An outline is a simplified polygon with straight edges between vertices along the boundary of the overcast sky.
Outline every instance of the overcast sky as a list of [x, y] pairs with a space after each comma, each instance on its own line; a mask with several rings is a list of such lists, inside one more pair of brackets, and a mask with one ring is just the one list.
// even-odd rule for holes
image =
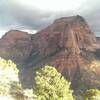
[[100, 35], [100, 0], [0, 0], [0, 35], [5, 34], [3, 33], [9, 30], [14, 29], [28, 31], [31, 33], [33, 33], [40, 30], [44, 28], [54, 21], [57, 18], [68, 16], [77, 15], [77, 14], [82, 16], [86, 19], [92, 30], [93, 31], [98, 35]]

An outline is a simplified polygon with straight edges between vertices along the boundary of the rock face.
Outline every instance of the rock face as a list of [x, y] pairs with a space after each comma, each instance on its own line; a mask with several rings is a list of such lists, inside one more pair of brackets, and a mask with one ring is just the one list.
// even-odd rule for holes
[[[71, 16], [73, 17], [68, 17], [59, 19], [55, 21], [54, 22], [53, 24], [49, 26], [45, 29], [39, 32], [34, 36], [33, 37], [33, 45], [34, 51], [33, 49], [31, 55], [28, 59], [33, 59], [32, 65], [40, 65], [40, 66], [47, 63], [54, 66], [63, 74], [70, 74], [65, 76], [68, 76], [73, 77], [77, 69], [77, 67], [81, 67], [85, 65], [86, 63], [85, 59], [81, 56], [81, 52], [84, 52], [81, 50], [91, 51], [89, 52], [95, 51], [98, 47], [98, 45], [96, 41], [96, 38], [93, 32], [92, 33], [89, 27], [85, 21], [81, 16]], [[36, 60], [33, 60], [34, 58]]]
[[[72, 83], [72, 84], [75, 88], [77, 84], [77, 80], [81, 80], [82, 78], [82, 74], [87, 64], [93, 59], [94, 59], [94, 53], [98, 48], [99, 50], [99, 43], [98, 43], [94, 34], [90, 29], [88, 25], [84, 19], [81, 16], [77, 15], [78, 16], [66, 17], [55, 20], [53, 24], [50, 25], [46, 28], [36, 34], [32, 35], [30, 35], [24, 32], [16, 31], [11, 31], [7, 33], [6, 34], [0, 41], [0, 56], [2, 56], [10, 58], [19, 64], [27, 65], [29, 67], [23, 70], [20, 75], [25, 76], [21, 79], [23, 83], [27, 82], [26, 83], [25, 85], [31, 85], [32, 75], [34, 75], [34, 70], [35, 66], [41, 67], [45, 65], [46, 64], [51, 65], [57, 68], [57, 70], [65, 76], [65, 78], [66, 78], [73, 82]], [[33, 65], [34, 67], [34, 68], [32, 67]]]
[[3, 58], [8, 58], [9, 60], [9, 58], [13, 60], [17, 63], [19, 63], [19, 62], [24, 60], [29, 54], [30, 51], [32, 47], [31, 40], [31, 35], [28, 34], [28, 33], [20, 31], [14, 30], [12, 30], [8, 32], [0, 39], [0, 56], [5, 57]]

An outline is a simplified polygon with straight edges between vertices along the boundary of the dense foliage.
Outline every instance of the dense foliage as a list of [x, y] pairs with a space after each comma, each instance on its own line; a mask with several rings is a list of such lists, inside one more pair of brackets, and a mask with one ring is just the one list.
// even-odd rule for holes
[[20, 82], [19, 81], [18, 74], [18, 70], [16, 64], [15, 64], [10, 60], [6, 60], [2, 58], [0, 58], [0, 100], [2, 99], [3, 100], [3, 99], [6, 100], [33, 100], [28, 98], [31, 98], [29, 94], [31, 93], [32, 94], [31, 90], [24, 90], [21, 86]]
[[6, 60], [2, 58], [0, 58], [0, 80], [1, 78], [0, 83], [0, 95], [7, 95], [9, 93], [10, 85], [13, 81], [15, 81], [19, 82], [18, 75], [18, 70], [16, 66], [16, 64], [15, 64], [10, 60]]
[[85, 100], [100, 100], [100, 90], [96, 89], [89, 89], [91, 90], [87, 90], [85, 96]]
[[36, 73], [35, 82], [35, 86], [33, 90], [34, 95], [36, 96], [36, 100], [74, 100], [72, 94], [72, 90], [70, 88], [70, 82], [66, 81], [63, 76], [60, 76], [62, 75], [58, 72], [57, 71], [54, 67], [49, 66], [45, 66], [45, 67], [41, 69]]

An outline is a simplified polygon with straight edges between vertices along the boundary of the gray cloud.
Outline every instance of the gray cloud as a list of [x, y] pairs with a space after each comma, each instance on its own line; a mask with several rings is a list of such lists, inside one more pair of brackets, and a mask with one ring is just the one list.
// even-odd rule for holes
[[83, 16], [84, 16], [87, 21], [91, 27], [91, 28], [96, 34], [100, 36], [100, 0], [87, 0], [84, 4], [83, 3], [79, 9], [79, 13]]
[[9, 2], [5, 2], [8, 0], [2, 0], [0, 2], [0, 9], [1, 7], [0, 12], [1, 13], [0, 20], [0, 26], [6, 28], [11, 28], [15, 27], [21, 29], [19, 28], [24, 29], [32, 29], [39, 30], [45, 27], [49, 24], [52, 23], [53, 20], [62, 16], [72, 15], [72, 12], [68, 11], [70, 12], [58, 12], [48, 11], [50, 12], [44, 11], [34, 7], [33, 9], [28, 8], [24, 8], [26, 7], [15, 3], [13, 0], [9, 0], [7, 1]]
[[81, 4], [80, 8], [75, 11], [66, 11], [60, 12], [62, 11], [57, 12], [49, 11], [44, 11], [38, 8], [33, 7], [32, 9], [24, 6], [25, 5], [21, 5], [15, 2], [13, 1], [15, 0], [0, 0], [0, 29], [13, 29], [11, 28], [20, 29], [24, 29], [35, 30], [39, 30], [45, 27], [49, 24], [52, 23], [53, 20], [57, 18], [66, 16], [79, 14], [85, 17], [85, 19], [86, 19], [93, 30], [95, 32], [99, 34], [100, 30], [100, 22], [99, 17], [100, 19], [100, 12], [99, 14], [100, 8], [100, 0], [87, 0], [85, 3]]

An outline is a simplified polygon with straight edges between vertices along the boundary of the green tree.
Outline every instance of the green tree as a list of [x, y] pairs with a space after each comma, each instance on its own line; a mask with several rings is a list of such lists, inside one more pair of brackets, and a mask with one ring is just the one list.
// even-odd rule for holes
[[[12, 100], [12, 96], [13, 97], [16, 95], [20, 94], [24, 94], [23, 91], [23, 90], [19, 81], [18, 74], [18, 70], [16, 64], [14, 63], [10, 60], [6, 60], [0, 57], [0, 97], [4, 96], [8, 98], [10, 95], [10, 99]], [[17, 97], [18, 99], [18, 96]]]
[[4, 97], [8, 99], [5, 100], [34, 100], [33, 97], [33, 93], [32, 89], [23, 89], [20, 83], [18, 75], [19, 70], [17, 68], [16, 64], [14, 63], [10, 60], [6, 60], [0, 57], [0, 100], [1, 100], [1, 98], [3, 99]]
[[16, 64], [15, 64], [10, 60], [6, 60], [0, 57], [0, 95], [8, 95], [9, 94], [10, 84], [10, 83], [15, 82], [13, 81], [19, 82], [18, 74], [18, 70], [16, 66]]
[[63, 76], [60, 76], [62, 75], [58, 72], [57, 71], [54, 67], [50, 66], [46, 65], [48, 66], [44, 66], [46, 67], [40, 69], [40, 70], [36, 72], [35, 83], [35, 88], [34, 86], [33, 92], [36, 98], [36, 100], [74, 100], [72, 94], [73, 91], [70, 89], [70, 82], [66, 81]]
[[85, 94], [85, 100], [100, 100], [100, 90], [96, 89], [89, 89], [91, 90], [87, 90]]

